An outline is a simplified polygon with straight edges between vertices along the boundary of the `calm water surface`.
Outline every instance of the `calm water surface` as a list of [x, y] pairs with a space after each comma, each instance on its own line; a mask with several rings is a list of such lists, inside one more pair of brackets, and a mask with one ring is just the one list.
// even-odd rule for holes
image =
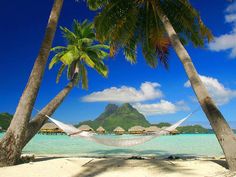
[[[72, 138], [65, 135], [36, 135], [30, 142], [23, 150], [24, 153], [45, 154], [65, 155], [88, 156], [128, 156], [132, 155], [145, 156], [166, 156], [171, 155], [204, 156], [219, 156], [224, 155], [220, 147], [214, 134], [181, 134], [183, 135], [168, 136], [164, 136], [156, 138], [152, 140], [141, 145], [136, 146], [132, 147], [124, 148], [111, 147], [94, 143], [77, 137], [76, 138]], [[122, 138], [130, 135], [126, 135], [118, 136], [110, 135], [109, 138]], [[0, 138], [4, 135], [0, 134]]]

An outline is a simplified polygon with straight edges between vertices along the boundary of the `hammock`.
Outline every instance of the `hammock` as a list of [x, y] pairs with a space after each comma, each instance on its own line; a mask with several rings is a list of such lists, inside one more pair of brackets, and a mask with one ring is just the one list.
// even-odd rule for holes
[[[79, 137], [90, 141], [109, 146], [122, 147], [126, 147], [133, 146], [137, 145], [142, 144], [151, 140], [162, 135], [168, 134], [175, 129], [187, 119], [192, 116], [195, 111], [191, 113], [184, 118], [172, 125], [158, 132], [154, 132], [154, 133], [150, 135], [140, 136], [133, 138], [107, 138], [99, 136], [95, 133], [90, 132], [82, 131], [71, 125], [66, 124], [55, 119], [47, 115], [44, 115], [50, 120], [54, 123], [65, 132], [68, 136], [75, 137]], [[37, 110], [38, 109], [34, 109], [36, 110], [39, 112], [41, 112]]]

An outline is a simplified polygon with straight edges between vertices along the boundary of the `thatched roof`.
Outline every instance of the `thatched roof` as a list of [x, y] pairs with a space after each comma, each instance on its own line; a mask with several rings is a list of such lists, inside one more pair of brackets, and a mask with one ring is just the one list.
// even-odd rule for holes
[[142, 132], [140, 131], [145, 131], [145, 128], [141, 126], [134, 126], [132, 127], [127, 131], [132, 132], [137, 131]]
[[145, 132], [158, 132], [162, 130], [158, 127], [156, 126], [149, 126], [151, 127], [147, 127], [145, 130]]
[[96, 131], [99, 132], [105, 132], [105, 129], [104, 128], [100, 126], [99, 129], [98, 127]]
[[121, 127], [117, 126], [119, 127], [117, 127], [112, 131], [117, 132], [125, 132], [125, 130]]
[[41, 130], [46, 130], [44, 129], [51, 130], [60, 129], [56, 124], [48, 122], [49, 123], [45, 123], [42, 127]]
[[78, 129], [82, 130], [83, 131], [95, 131], [88, 125], [81, 125]]

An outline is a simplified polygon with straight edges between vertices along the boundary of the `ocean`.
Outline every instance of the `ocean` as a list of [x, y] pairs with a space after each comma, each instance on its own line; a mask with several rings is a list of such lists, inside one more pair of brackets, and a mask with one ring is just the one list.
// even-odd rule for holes
[[[95, 157], [114, 156], [144, 156], [167, 157], [170, 155], [181, 156], [222, 156], [223, 153], [220, 147], [214, 134], [183, 134], [171, 136], [162, 136], [154, 139], [141, 145], [130, 147], [121, 148], [113, 147], [102, 145], [79, 138], [78, 137], [72, 138], [65, 135], [43, 135], [37, 134], [27, 145], [23, 150], [23, 153], [32, 153], [38, 155], [60, 155], [83, 156]], [[130, 135], [123, 135], [119, 136], [111, 135], [105, 135], [111, 138], [121, 138], [134, 137]], [[0, 132], [0, 138], [4, 135]]]

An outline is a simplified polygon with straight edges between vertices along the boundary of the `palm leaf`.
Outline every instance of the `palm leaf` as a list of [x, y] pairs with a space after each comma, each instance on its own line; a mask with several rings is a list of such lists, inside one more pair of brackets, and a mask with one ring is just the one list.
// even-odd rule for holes
[[89, 67], [94, 68], [95, 64], [92, 59], [87, 55], [89, 54], [83, 53], [80, 58], [84, 60], [84, 61]]
[[83, 66], [85, 65], [79, 64], [80, 73], [82, 85], [82, 88], [87, 89], [88, 89], [88, 85], [87, 72], [86, 68]]
[[63, 56], [62, 55], [60, 59], [65, 65], [69, 65], [74, 61], [74, 57], [75, 58], [73, 54], [74, 54], [73, 51], [70, 51], [66, 52]]
[[58, 46], [53, 48], [50, 50], [57, 53], [65, 51], [67, 48], [63, 46]]
[[108, 70], [106, 66], [102, 60], [108, 56], [107, 50], [109, 49], [109, 46], [104, 44], [99, 44], [95, 39], [94, 27], [93, 23], [89, 23], [86, 19], [81, 24], [75, 19], [73, 23], [72, 31], [65, 27], [61, 27], [61, 29], [63, 36], [67, 40], [68, 44], [64, 47], [65, 46], [58, 46], [50, 49], [56, 53], [56, 54], [52, 59], [49, 65], [49, 68], [52, 68], [56, 63], [61, 62], [62, 64], [58, 72], [56, 81], [58, 82], [64, 70], [67, 69], [67, 79], [72, 80], [75, 84], [79, 84], [81, 80], [82, 88], [88, 89], [88, 82], [86, 66], [88, 66], [96, 70], [100, 74], [105, 77], [107, 76]]
[[205, 39], [212, 40], [212, 35], [209, 29], [203, 23], [198, 12], [191, 5], [188, 0], [127, 0], [88, 0], [89, 7], [93, 9], [101, 9], [100, 13], [95, 18], [95, 22], [96, 36], [99, 41], [103, 43], [108, 41], [110, 45], [110, 56], [114, 56], [120, 48], [124, 49], [124, 54], [127, 60], [132, 63], [136, 63], [136, 53], [137, 45], [141, 44], [143, 54], [148, 64], [152, 67], [156, 67], [159, 59], [162, 64], [168, 69], [168, 55], [170, 46], [170, 42], [166, 38], [166, 33], [162, 23], [158, 16], [158, 12], [162, 11], [169, 19], [181, 40], [182, 44], [186, 45], [188, 42], [192, 42], [194, 46], [203, 46], [205, 43]]
[[52, 58], [50, 63], [49, 64], [49, 69], [51, 69], [60, 59], [61, 53], [56, 54], [53, 58]]

